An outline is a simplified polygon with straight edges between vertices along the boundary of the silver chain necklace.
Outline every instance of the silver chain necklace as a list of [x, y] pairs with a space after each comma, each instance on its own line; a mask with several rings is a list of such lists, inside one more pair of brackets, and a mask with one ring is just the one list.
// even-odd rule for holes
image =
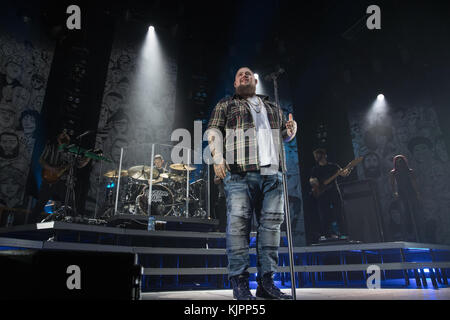
[[[261, 101], [259, 97], [257, 97], [258, 101], [255, 105], [248, 97], [247, 100], [252, 108], [256, 113], [260, 113], [261, 111], [261, 107], [260, 105], [262, 101]], [[259, 108], [256, 107], [259, 105]]]

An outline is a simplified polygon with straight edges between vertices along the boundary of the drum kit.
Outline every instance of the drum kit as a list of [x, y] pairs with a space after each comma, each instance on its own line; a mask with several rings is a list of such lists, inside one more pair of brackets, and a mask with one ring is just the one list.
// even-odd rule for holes
[[[192, 177], [194, 171], [198, 168], [191, 166], [179, 163], [169, 165], [170, 169], [153, 167], [142, 165], [133, 166], [125, 170], [120, 171], [121, 187], [119, 193], [119, 206], [118, 211], [125, 214], [172, 216], [186, 217], [207, 218], [207, 211], [204, 209], [206, 201], [204, 195], [206, 183], [203, 179], [199, 179], [193, 182], [187, 183], [188, 177]], [[111, 179], [110, 185], [116, 186], [120, 174], [116, 169], [105, 173], [104, 176]], [[115, 199], [115, 193], [112, 188], [109, 188], [107, 199], [111, 207]], [[151, 205], [149, 206], [150, 184], [151, 186]]]

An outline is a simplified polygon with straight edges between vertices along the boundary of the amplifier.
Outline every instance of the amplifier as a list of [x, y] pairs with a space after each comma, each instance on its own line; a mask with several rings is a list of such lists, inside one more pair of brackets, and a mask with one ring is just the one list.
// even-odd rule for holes
[[351, 240], [360, 241], [365, 243], [384, 242], [384, 234], [379, 213], [379, 206], [374, 186], [374, 182], [370, 180], [364, 180], [362, 181], [358, 181], [340, 184], [340, 188], [343, 200], [344, 215], [346, 222], [348, 235]]

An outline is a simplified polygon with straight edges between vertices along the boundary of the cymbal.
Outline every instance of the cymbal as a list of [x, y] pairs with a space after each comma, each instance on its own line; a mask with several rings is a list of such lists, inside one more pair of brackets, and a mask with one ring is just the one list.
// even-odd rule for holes
[[[106, 177], [113, 178], [118, 178], [119, 176], [119, 171], [117, 170], [112, 170], [107, 172], [103, 175]], [[121, 177], [129, 175], [127, 170], [122, 170], [120, 173], [120, 175]]]
[[150, 172], [153, 171], [152, 178], [155, 179], [159, 176], [159, 172], [155, 169], [151, 170], [151, 167], [143, 165], [137, 165], [139, 166], [134, 166], [129, 168], [128, 170], [128, 174], [131, 178], [139, 180], [149, 180], [150, 178]]
[[171, 164], [170, 167], [171, 169], [181, 171], [191, 171], [196, 170], [196, 167], [194, 167], [183, 164], [179, 163], [181, 164]]

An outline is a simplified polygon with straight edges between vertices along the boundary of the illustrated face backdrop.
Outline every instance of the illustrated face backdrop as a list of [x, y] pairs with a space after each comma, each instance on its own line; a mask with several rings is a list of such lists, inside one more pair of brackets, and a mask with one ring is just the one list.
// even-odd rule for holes
[[371, 179], [375, 181], [380, 204], [382, 222], [385, 230], [393, 240], [396, 240], [395, 225], [399, 225], [398, 211], [402, 209], [393, 198], [393, 192], [389, 178], [389, 171], [393, 169], [393, 157], [400, 154], [406, 156], [410, 168], [414, 170], [420, 195], [422, 208], [417, 210], [418, 217], [416, 218], [419, 231], [423, 236], [426, 242], [450, 244], [450, 169], [449, 157], [436, 114], [434, 108], [425, 104], [422, 106], [416, 106], [406, 109], [395, 109], [386, 114], [371, 115], [370, 120], [367, 113], [351, 114], [349, 120], [355, 157], [364, 156], [363, 163], [357, 169], [359, 179]]
[[23, 39], [19, 36], [0, 33], [0, 187], [0, 205], [12, 208], [28, 208], [28, 199], [24, 193], [35, 143], [41, 121], [42, 104], [53, 57], [54, 43], [45, 43], [41, 40], [29, 39]]
[[[105, 156], [114, 162], [94, 163], [90, 178], [90, 187], [86, 207], [87, 212], [94, 213], [97, 205], [98, 212], [104, 211], [109, 200], [107, 186], [111, 184], [111, 180], [103, 176], [105, 172], [119, 169], [121, 148], [127, 148], [124, 152], [122, 163], [122, 170], [137, 165], [150, 165], [151, 155], [150, 143], [169, 144], [174, 122], [177, 73], [177, 61], [169, 56], [162, 57], [161, 52], [148, 52], [148, 43], [143, 45], [142, 40], [133, 41], [129, 39], [130, 29], [126, 27], [120, 29], [116, 35], [112, 49], [98, 127], [95, 148], [103, 150]], [[169, 160], [170, 154], [164, 154], [165, 159]]]

